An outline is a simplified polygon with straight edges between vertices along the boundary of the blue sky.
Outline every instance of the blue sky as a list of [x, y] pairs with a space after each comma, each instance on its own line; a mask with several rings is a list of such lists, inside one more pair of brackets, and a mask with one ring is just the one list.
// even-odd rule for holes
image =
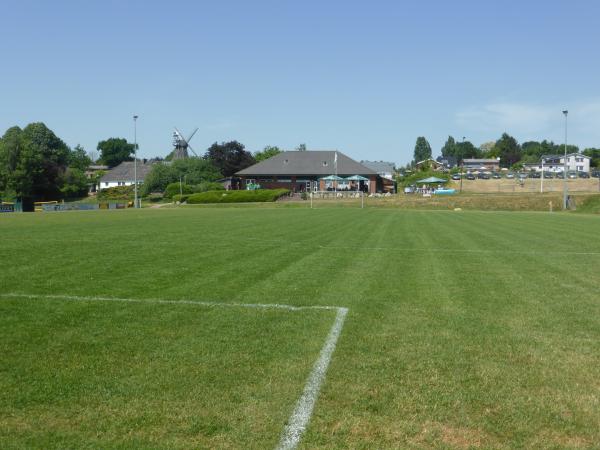
[[437, 155], [449, 133], [459, 140], [464, 136], [476, 145], [498, 138], [505, 131], [522, 141], [547, 138], [561, 143], [565, 137], [561, 109], [569, 108], [569, 142], [583, 147], [600, 146], [600, 1], [568, 1], [284, 1], [55, 1], [1, 0], [0, 47], [3, 62], [0, 72], [0, 129], [42, 120], [70, 145], [82, 144], [88, 150], [95, 150], [98, 141], [112, 136], [133, 139], [133, 114], [138, 114], [138, 140], [142, 157], [164, 156], [170, 151], [173, 125], [187, 133], [200, 127], [191, 145], [201, 153], [213, 142], [237, 139], [253, 152], [271, 144], [289, 150], [304, 142], [309, 149], [337, 149], [357, 159], [389, 160], [403, 165], [411, 159], [416, 137], [425, 135]]

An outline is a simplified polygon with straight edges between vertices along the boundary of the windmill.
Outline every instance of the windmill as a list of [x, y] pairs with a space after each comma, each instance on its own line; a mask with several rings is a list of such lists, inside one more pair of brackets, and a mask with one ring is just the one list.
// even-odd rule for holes
[[198, 156], [191, 146], [190, 147], [189, 142], [198, 130], [198, 128], [195, 129], [189, 137], [185, 139], [182, 133], [175, 127], [175, 131], [173, 133], [173, 146], [175, 147], [173, 153], [173, 160], [178, 159], [183, 159], [188, 158], [188, 147], [196, 157]]

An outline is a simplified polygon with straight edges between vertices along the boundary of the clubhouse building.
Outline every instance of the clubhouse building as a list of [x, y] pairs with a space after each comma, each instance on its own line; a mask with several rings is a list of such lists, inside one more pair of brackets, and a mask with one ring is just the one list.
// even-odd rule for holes
[[[338, 151], [286, 151], [239, 171], [235, 175], [241, 179], [241, 189], [250, 184], [257, 184], [266, 189], [285, 188], [297, 192], [309, 192], [334, 190], [341, 191], [361, 190], [368, 193], [385, 192], [393, 192], [394, 186], [393, 181], [382, 178], [376, 171], [363, 165]], [[345, 180], [350, 177], [354, 180]]]

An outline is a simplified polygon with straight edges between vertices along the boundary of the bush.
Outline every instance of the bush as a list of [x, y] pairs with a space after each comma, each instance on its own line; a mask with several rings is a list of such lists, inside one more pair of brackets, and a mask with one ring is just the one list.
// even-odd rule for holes
[[249, 191], [245, 190], [233, 191], [211, 191], [189, 195], [186, 200], [190, 204], [215, 203], [234, 203], [257, 202], [273, 202], [282, 196], [290, 193], [289, 189], [277, 189], [273, 190], [259, 190]]
[[154, 203], [159, 202], [163, 200], [163, 195], [160, 193], [150, 193], [146, 198], [148, 201]]
[[446, 180], [446, 183], [449, 179], [449, 176], [447, 174], [434, 171], [418, 171], [420, 172], [411, 173], [410, 175], [402, 177], [398, 180], [399, 187], [403, 187], [410, 186], [414, 184], [419, 180], [431, 177], [434, 177]]
[[133, 200], [134, 196], [134, 185], [128, 186], [119, 186], [98, 190], [97, 199], [100, 200], [105, 200], [109, 199], [116, 200]]
[[225, 190], [225, 189], [221, 183], [217, 182], [210, 182], [206, 181], [208, 182], [203, 182], [195, 186], [194, 187], [194, 193], [204, 192], [211, 191], [217, 191], [221, 190], [221, 191]]
[[173, 198], [173, 196], [181, 193], [186, 194], [191, 194], [196, 192], [192, 186], [185, 184], [181, 184], [178, 182], [168, 184], [164, 192], [164, 198]]
[[172, 197], [173, 202], [178, 202], [182, 203], [187, 201], [188, 197], [193, 194], [186, 194], [180, 195], [182, 194], [177, 194]]

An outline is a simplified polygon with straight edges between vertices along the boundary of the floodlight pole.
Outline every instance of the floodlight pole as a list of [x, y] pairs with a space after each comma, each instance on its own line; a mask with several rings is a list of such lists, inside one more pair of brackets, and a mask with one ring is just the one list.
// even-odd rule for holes
[[541, 188], [540, 192], [543, 193], [543, 189], [544, 175], [544, 158], [541, 159], [542, 163], [541, 178]]
[[137, 187], [138, 189], [137, 180], [137, 122], [138, 116], [134, 114], [133, 118], [134, 122], [134, 208], [138, 208], [138, 194]]
[[563, 110], [562, 112], [565, 117], [565, 133], [564, 156], [563, 179], [563, 210], [567, 210], [568, 206], [568, 202], [567, 173], [567, 126], [568, 110]]

